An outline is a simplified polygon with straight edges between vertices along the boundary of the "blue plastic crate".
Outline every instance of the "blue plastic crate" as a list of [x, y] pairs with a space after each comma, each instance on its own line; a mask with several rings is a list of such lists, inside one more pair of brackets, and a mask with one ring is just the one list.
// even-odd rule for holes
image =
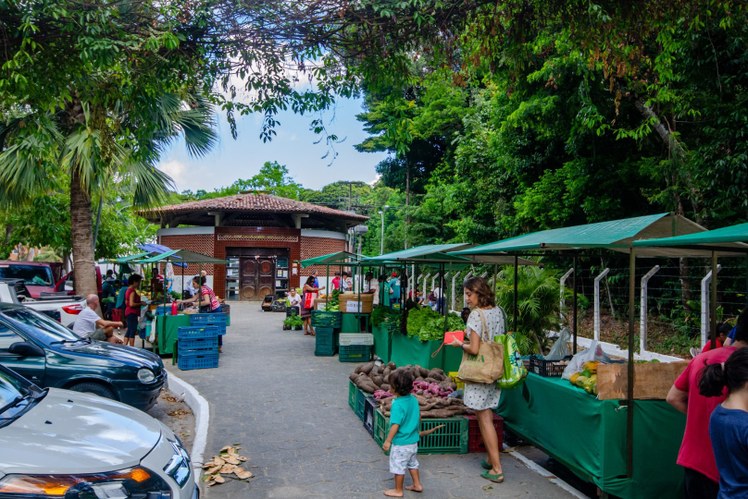
[[177, 332], [177, 339], [180, 340], [186, 339], [209, 338], [217, 337], [220, 333], [219, 328], [212, 326], [187, 326], [185, 327], [178, 327]]
[[218, 352], [218, 336], [211, 336], [213, 337], [199, 338], [186, 338], [178, 340], [177, 344], [178, 348], [178, 355], [180, 356], [187, 353], [200, 351], [201, 352]]
[[193, 326], [210, 326], [217, 327], [220, 335], [226, 334], [226, 330], [228, 318], [228, 315], [221, 313], [201, 313], [199, 314], [189, 314], [190, 320], [190, 324]]
[[217, 352], [213, 353], [205, 353], [201, 352], [199, 353], [192, 352], [178, 356], [177, 364], [180, 370], [189, 370], [213, 368], [217, 368], [219, 363], [219, 355]]

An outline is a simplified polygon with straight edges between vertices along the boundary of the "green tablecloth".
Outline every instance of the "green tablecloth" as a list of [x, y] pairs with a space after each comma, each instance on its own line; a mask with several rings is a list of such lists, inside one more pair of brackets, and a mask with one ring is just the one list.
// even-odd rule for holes
[[584, 480], [593, 482], [604, 492], [624, 498], [654, 497], [661, 499], [682, 497], [683, 470], [675, 463], [685, 424], [685, 416], [661, 400], [634, 400], [634, 435], [633, 477], [626, 477], [626, 407], [615, 400], [600, 401], [561, 378], [544, 378], [531, 373], [520, 387], [503, 391], [498, 411], [508, 428], [544, 450]]
[[443, 348], [435, 357], [431, 357], [432, 353], [437, 350], [443, 341], [420, 341], [419, 339], [406, 336], [396, 333], [391, 336], [391, 356], [390, 360], [395, 363], [398, 367], [410, 364], [418, 365], [428, 369], [437, 368], [441, 368], [443, 364]]
[[185, 327], [190, 325], [189, 314], [179, 314], [177, 315], [160, 315], [156, 317], [156, 329], [158, 353], [163, 355], [168, 354], [174, 354], [174, 349], [177, 339], [178, 327]]
[[386, 363], [390, 361], [391, 356], [390, 352], [391, 340], [391, 336], [386, 325], [382, 324], [378, 326], [372, 326], [372, 333], [374, 337], [374, 353]]

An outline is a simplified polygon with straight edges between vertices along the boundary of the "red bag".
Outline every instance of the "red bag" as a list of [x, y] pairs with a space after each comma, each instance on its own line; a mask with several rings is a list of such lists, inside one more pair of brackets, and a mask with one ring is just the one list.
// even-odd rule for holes
[[316, 298], [316, 293], [310, 292], [306, 292], [305, 295], [304, 299], [303, 306], [305, 309], [312, 309], [314, 306], [314, 302]]

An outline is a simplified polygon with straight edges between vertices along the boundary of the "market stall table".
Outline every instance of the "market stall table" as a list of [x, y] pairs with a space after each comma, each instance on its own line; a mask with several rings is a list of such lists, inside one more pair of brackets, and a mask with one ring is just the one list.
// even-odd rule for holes
[[498, 412], [503, 418], [506, 427], [534, 445], [542, 449], [581, 478], [594, 483], [604, 492], [623, 498], [654, 497], [661, 499], [682, 497], [683, 469], [675, 463], [685, 424], [685, 415], [678, 412], [663, 400], [634, 400], [633, 472], [631, 477], [626, 477], [626, 428], [627, 408], [620, 400], [600, 401], [561, 378], [547, 378], [530, 373], [521, 387], [509, 390], [503, 390]]

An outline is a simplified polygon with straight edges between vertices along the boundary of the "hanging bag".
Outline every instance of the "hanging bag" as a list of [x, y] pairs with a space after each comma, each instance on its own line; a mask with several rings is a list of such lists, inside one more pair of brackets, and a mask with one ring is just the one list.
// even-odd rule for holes
[[313, 309], [315, 300], [316, 298], [316, 293], [312, 292], [305, 292], [304, 297], [303, 309], [304, 308], [309, 310]]
[[[504, 348], [503, 344], [492, 341], [485, 341], [481, 340], [478, 355], [471, 355], [464, 351], [458, 373], [458, 377], [466, 382], [487, 384], [496, 382], [502, 376], [504, 368]], [[482, 309], [478, 309], [485, 337], [490, 334]]]
[[503, 374], [497, 381], [498, 388], [506, 389], [513, 388], [522, 382], [527, 375], [527, 371], [522, 361], [516, 341], [511, 333], [508, 333], [497, 336], [496, 341], [503, 345]]

